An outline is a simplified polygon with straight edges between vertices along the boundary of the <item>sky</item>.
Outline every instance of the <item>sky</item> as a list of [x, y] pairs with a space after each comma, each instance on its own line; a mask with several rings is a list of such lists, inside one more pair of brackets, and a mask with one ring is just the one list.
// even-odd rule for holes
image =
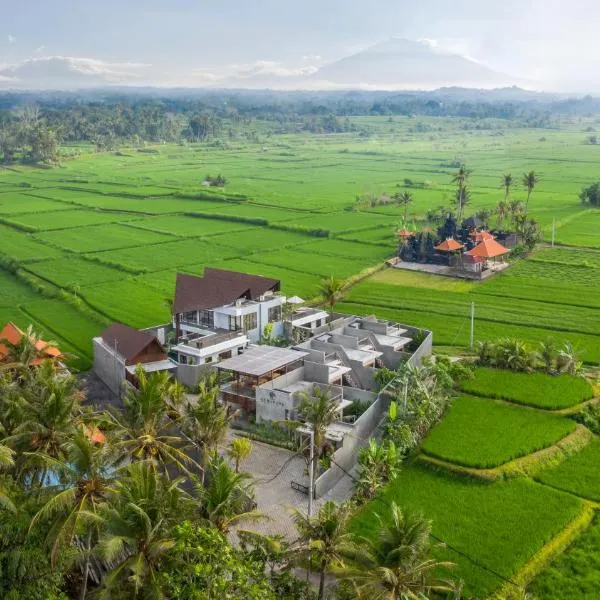
[[0, 0], [0, 87], [67, 87], [113, 83], [139, 85], [184, 86], [217, 85], [226, 78], [252, 73], [290, 77], [314, 72], [321, 66], [392, 37], [424, 40], [442, 50], [461, 54], [501, 72], [534, 82], [538, 89], [579, 93], [600, 91], [600, 82], [594, 82], [594, 75], [600, 71], [600, 45], [597, 41], [597, 25], [600, 21], [600, 2], [594, 0], [418, 0], [129, 0]]

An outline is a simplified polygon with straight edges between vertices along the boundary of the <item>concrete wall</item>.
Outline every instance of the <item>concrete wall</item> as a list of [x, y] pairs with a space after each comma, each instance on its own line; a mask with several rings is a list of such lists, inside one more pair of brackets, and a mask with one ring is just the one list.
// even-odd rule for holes
[[213, 366], [208, 364], [194, 365], [177, 364], [176, 377], [179, 382], [191, 389], [195, 389], [202, 377], [214, 370]]
[[170, 322], [166, 324], [158, 325], [140, 330], [145, 331], [150, 333], [156, 336], [158, 340], [161, 345], [165, 345], [168, 339], [169, 332], [173, 330], [173, 326]]
[[349, 472], [353, 469], [357, 461], [359, 447], [367, 444], [369, 439], [373, 434], [382, 417], [384, 401], [382, 397], [378, 397], [368, 409], [355, 422], [351, 433], [345, 436], [341, 447], [336, 450], [332, 457], [332, 466], [315, 480], [315, 497], [320, 498], [328, 492]]
[[122, 389], [122, 385], [125, 380], [125, 361], [110, 348], [105, 344], [102, 338], [93, 338], [93, 344], [94, 358], [93, 369], [96, 374], [114, 394], [120, 396]]
[[304, 379], [304, 367], [300, 367], [273, 380], [257, 388], [256, 393], [256, 417], [258, 422], [265, 421], [281, 421], [287, 418], [292, 418], [296, 403], [296, 399], [288, 392], [281, 389]]
[[326, 364], [321, 364], [305, 360], [304, 365], [304, 377], [307, 381], [311, 381], [317, 383], [329, 384], [329, 368]]
[[429, 331], [426, 337], [421, 344], [417, 350], [413, 353], [407, 361], [414, 366], [420, 366], [422, 363], [425, 357], [431, 356], [433, 349], [433, 334]]

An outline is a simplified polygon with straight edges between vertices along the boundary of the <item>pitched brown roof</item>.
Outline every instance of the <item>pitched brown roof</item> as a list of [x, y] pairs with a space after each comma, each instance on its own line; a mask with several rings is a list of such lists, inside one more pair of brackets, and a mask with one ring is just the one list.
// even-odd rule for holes
[[202, 277], [179, 273], [177, 275], [173, 312], [176, 314], [194, 310], [210, 309], [232, 303], [239, 298], [257, 299], [261, 295], [268, 291], [279, 291], [280, 284], [279, 280], [237, 272], [211, 268], [206, 268]]
[[158, 341], [156, 337], [150, 333], [138, 330], [119, 323], [112, 323], [105, 331], [100, 334], [105, 343], [116, 350], [127, 361], [132, 360], [151, 344]]

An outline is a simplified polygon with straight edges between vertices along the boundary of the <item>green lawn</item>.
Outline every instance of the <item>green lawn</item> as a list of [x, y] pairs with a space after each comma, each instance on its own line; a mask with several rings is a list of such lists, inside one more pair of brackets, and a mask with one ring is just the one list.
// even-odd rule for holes
[[435, 553], [442, 559], [453, 561], [457, 566], [449, 576], [465, 581], [465, 596], [484, 597], [502, 585], [503, 580], [477, 565], [482, 565], [510, 578], [526, 561], [575, 517], [582, 506], [582, 502], [576, 498], [525, 479], [514, 479], [491, 484], [478, 483], [470, 479], [457, 477], [418, 466], [410, 466], [385, 490], [381, 500], [375, 500], [362, 509], [351, 525], [352, 531], [367, 537], [374, 535], [377, 512], [384, 518], [389, 512], [389, 502], [394, 501], [403, 507], [422, 512], [433, 521], [433, 534], [460, 552], [470, 557], [472, 561], [449, 548], [439, 548]]
[[552, 562], [532, 583], [528, 588], [533, 597], [539, 600], [597, 600], [600, 596], [600, 519], [596, 518], [590, 528], [579, 536], [566, 551]]
[[569, 375], [554, 376], [543, 373], [523, 373], [491, 368], [477, 368], [473, 379], [465, 380], [462, 384], [462, 389], [466, 392], [486, 397], [503, 399], [525, 405], [548, 409], [563, 409], [580, 403], [593, 398], [593, 391], [590, 383], [583, 378]]
[[600, 461], [600, 440], [596, 439], [582, 450], [570, 457], [563, 463], [554, 468], [543, 471], [536, 477], [543, 483], [561, 489], [594, 501], [600, 502], [600, 477], [599, 473]]
[[576, 425], [572, 420], [530, 409], [512, 406], [500, 401], [469, 396], [460, 396], [454, 403], [442, 421], [436, 425], [422, 444], [422, 450], [428, 455], [468, 467], [483, 468], [497, 467], [509, 461], [529, 454], [552, 445], [573, 431]]

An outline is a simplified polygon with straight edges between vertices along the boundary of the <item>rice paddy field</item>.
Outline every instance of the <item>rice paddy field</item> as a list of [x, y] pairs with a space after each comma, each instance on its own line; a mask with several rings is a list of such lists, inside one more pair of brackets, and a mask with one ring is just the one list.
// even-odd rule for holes
[[[285, 290], [312, 298], [321, 277], [354, 278], [362, 271], [376, 267], [395, 253], [395, 230], [405, 210], [398, 206], [378, 206], [358, 212], [353, 209], [355, 196], [367, 192], [391, 194], [408, 184], [415, 200], [409, 208], [409, 220], [419, 221], [427, 210], [450, 202], [455, 161], [464, 161], [471, 170], [472, 204], [468, 210], [493, 207], [502, 196], [500, 177], [510, 170], [518, 181], [522, 172], [535, 169], [541, 179], [530, 201], [531, 213], [542, 223], [548, 240], [553, 219], [560, 248], [544, 249], [482, 285], [448, 281], [433, 276], [396, 271], [379, 273], [353, 288], [338, 309], [371, 314], [432, 328], [437, 346], [462, 347], [468, 342], [467, 317], [471, 300], [476, 302], [476, 338], [483, 339], [508, 335], [536, 342], [550, 336], [575, 343], [588, 363], [600, 361], [600, 268], [599, 211], [586, 210], [578, 201], [578, 190], [594, 180], [598, 149], [583, 143], [588, 119], [565, 120], [558, 129], [540, 131], [516, 127], [512, 122], [443, 118], [418, 118], [419, 128], [412, 117], [358, 117], [353, 120], [369, 134], [270, 135], [256, 143], [231, 141], [219, 148], [199, 145], [154, 147], [152, 152], [86, 153], [53, 169], [12, 168], [0, 170], [0, 255], [18, 263], [19, 273], [43, 281], [47, 292], [60, 299], [61, 290], [76, 296], [100, 321], [115, 319], [146, 326], [166, 319], [163, 305], [152, 307], [155, 292], [167, 297], [177, 269], [200, 273], [207, 264], [241, 269], [281, 278]], [[229, 181], [224, 189], [207, 188], [201, 184], [207, 172], [223, 173]], [[513, 196], [524, 199], [525, 191], [516, 187]], [[123, 309], [119, 293], [130, 291]], [[149, 289], [135, 288], [142, 280]], [[98, 330], [92, 318], [90, 330]]]
[[[50, 170], [17, 166], [0, 170], [0, 325], [11, 319], [24, 328], [30, 324], [70, 354], [75, 367], [86, 371], [92, 360], [91, 339], [113, 320], [141, 328], [167, 322], [177, 271], [201, 274], [206, 265], [279, 278], [285, 293], [314, 299], [322, 276], [355, 281], [336, 310], [381, 317], [433, 330], [435, 347], [444, 352], [464, 349], [469, 343], [469, 311], [475, 302], [475, 340], [516, 337], [533, 344], [553, 338], [559, 345], [570, 340], [589, 366], [600, 362], [600, 211], [583, 208], [577, 198], [581, 188], [597, 181], [600, 147], [584, 144], [585, 129], [596, 124], [593, 118], [564, 120], [556, 129], [522, 128], [511, 122], [455, 118], [365, 117], [350, 119], [369, 133], [275, 135], [264, 132], [256, 143], [232, 140], [220, 145], [159, 145], [150, 152], [90, 153], [83, 147], [79, 157]], [[466, 596], [485, 598], [514, 576], [538, 552], [580, 514], [587, 501], [597, 500], [598, 445], [594, 443], [559, 464], [535, 474], [489, 484], [412, 462], [378, 500], [365, 508], [354, 524], [356, 532], [372, 535], [374, 511], [385, 516], [390, 500], [423, 512], [433, 520], [433, 533], [449, 545], [436, 551], [458, 565], [451, 576], [465, 581]], [[471, 170], [472, 211], [494, 207], [503, 196], [500, 177], [510, 171], [517, 183], [525, 171], [535, 170], [541, 178], [531, 197], [530, 214], [541, 222], [547, 243], [555, 222], [557, 247], [542, 244], [533, 255], [482, 284], [395, 269], [378, 270], [396, 251], [395, 233], [405, 208], [387, 205], [354, 211], [356, 196], [365, 193], [389, 193], [409, 188], [415, 199], [408, 209], [409, 222], [421, 223], [427, 210], [448, 204], [455, 194], [451, 179], [461, 161]], [[553, 444], [571, 432], [575, 423], [548, 410], [573, 406], [589, 397], [589, 387], [568, 379], [480, 371], [466, 389], [474, 396], [462, 396], [424, 443], [422, 452], [471, 468], [495, 466]], [[598, 558], [588, 550], [598, 531], [597, 525], [536, 579], [532, 587], [541, 599], [555, 598], [547, 591], [583, 565], [582, 552], [588, 552], [590, 564]], [[589, 570], [581, 594], [561, 597], [600, 597], [600, 584]], [[225, 175], [228, 183], [224, 189], [206, 188], [202, 183], [207, 173]], [[512, 198], [525, 199], [525, 191], [517, 185]]]
[[593, 395], [593, 390], [591, 384], [583, 378], [565, 374], [558, 376], [549, 377], [543, 373], [522, 373], [490, 368], [477, 368], [472, 379], [466, 380], [462, 383], [462, 389], [466, 392], [480, 396], [503, 399], [520, 404], [545, 409], [563, 409], [591, 399]]
[[563, 438], [575, 429], [576, 423], [569, 419], [535, 410], [510, 405], [501, 401], [464, 395], [457, 399], [443, 420], [431, 432], [421, 448], [425, 454], [463, 466], [479, 468], [492, 468], [550, 446]]

